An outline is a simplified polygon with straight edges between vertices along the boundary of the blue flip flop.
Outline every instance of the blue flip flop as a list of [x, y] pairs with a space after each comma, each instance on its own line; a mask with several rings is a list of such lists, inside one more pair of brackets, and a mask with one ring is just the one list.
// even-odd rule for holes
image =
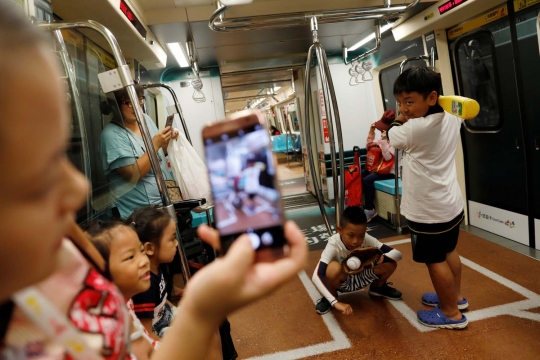
[[[439, 305], [439, 299], [436, 293], [430, 292], [422, 294], [422, 303], [425, 305], [431, 306], [435, 307]], [[458, 302], [457, 305], [459, 310], [464, 310], [468, 308], [469, 304], [466, 298], [463, 298], [463, 300]]]
[[462, 319], [458, 320], [454, 320], [447, 318], [441, 311], [437, 306], [434, 310], [422, 310], [418, 311], [417, 316], [420, 323], [426, 326], [437, 328], [454, 329], [465, 329], [468, 325], [468, 321], [466, 317], [462, 314]]

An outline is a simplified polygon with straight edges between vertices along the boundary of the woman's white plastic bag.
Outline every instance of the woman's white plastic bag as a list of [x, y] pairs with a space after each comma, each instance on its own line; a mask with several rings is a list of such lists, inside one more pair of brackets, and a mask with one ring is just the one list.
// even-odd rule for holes
[[179, 137], [175, 140], [170, 141], [168, 147], [168, 154], [173, 174], [180, 189], [184, 200], [193, 199], [206, 198], [206, 204], [196, 208], [192, 211], [198, 212], [202, 212], [213, 207], [213, 203], [210, 184], [209, 186], [207, 168], [185, 136], [180, 132]]

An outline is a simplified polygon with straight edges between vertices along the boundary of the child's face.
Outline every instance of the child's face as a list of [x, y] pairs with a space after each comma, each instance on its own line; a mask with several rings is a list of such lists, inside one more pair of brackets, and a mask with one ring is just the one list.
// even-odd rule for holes
[[160, 240], [160, 244], [158, 258], [160, 264], [164, 263], [168, 263], [172, 262], [176, 253], [177, 246], [178, 244], [176, 236], [176, 224], [171, 219], [168, 225], [163, 232], [163, 234]]
[[8, 70], [3, 80], [6, 90], [0, 100], [0, 162], [3, 170], [0, 179], [0, 197], [2, 205], [0, 209], [0, 301], [15, 291], [44, 279], [54, 271], [62, 238], [66, 235], [75, 218], [75, 213], [83, 204], [87, 196], [88, 184], [85, 177], [74, 168], [66, 155], [66, 147], [70, 129], [66, 89], [60, 82], [60, 74], [48, 50], [36, 49], [20, 50], [15, 64], [8, 58]]
[[138, 237], [135, 231], [125, 225], [114, 229], [112, 234], [113, 238], [110, 246], [109, 269], [114, 282], [127, 300], [135, 295], [146, 291], [150, 286], [150, 262]]
[[407, 119], [410, 119], [424, 117], [428, 112], [430, 107], [436, 105], [438, 98], [438, 94], [434, 91], [425, 98], [422, 94], [414, 91], [413, 92], [407, 93], [405, 92], [395, 96], [398, 103], [399, 108], [399, 112], [403, 114]]
[[338, 226], [337, 230], [348, 250], [352, 250], [362, 245], [364, 241], [367, 227], [367, 224], [358, 225], [350, 223], [348, 223], [344, 228]]

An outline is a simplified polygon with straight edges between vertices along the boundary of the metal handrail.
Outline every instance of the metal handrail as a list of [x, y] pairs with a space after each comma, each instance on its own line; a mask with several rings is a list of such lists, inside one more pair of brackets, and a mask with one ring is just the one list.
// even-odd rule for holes
[[[187, 126], [182, 110], [180, 106], [179, 101], [175, 92], [171, 87], [165, 84], [161, 83], [157, 83], [153, 84], [145, 84], [141, 86], [145, 89], [150, 88], [155, 88], [162, 87], [168, 90], [173, 99], [175, 107], [180, 119], [186, 138], [191, 145], [193, 145]], [[204, 210], [206, 215], [208, 225], [212, 227], [212, 222], [210, 213], [208, 208]]]
[[[310, 121], [310, 110], [311, 98], [310, 94], [311, 80], [311, 65], [313, 52], [315, 52], [319, 65], [319, 72], [323, 89], [323, 98], [325, 103], [326, 112], [326, 116], [328, 123], [334, 191], [335, 208], [336, 226], [339, 226], [341, 213], [344, 207], [344, 161], [342, 131], [336, 97], [331, 76], [330, 70], [324, 49], [318, 39], [318, 19], [314, 16], [311, 20], [311, 28], [314, 43], [309, 49], [307, 58], [304, 84], [305, 102], [305, 115], [304, 126], [306, 137], [306, 144], [309, 166], [316, 195], [321, 212], [329, 235], [333, 235], [324, 204], [324, 197], [319, 185], [316, 175], [316, 168], [312, 152]], [[335, 135], [337, 135], [340, 161], [340, 175], [338, 179], [337, 165], [335, 147]], [[333, 121], [335, 117], [336, 125], [336, 132], [334, 132]], [[331, 107], [326, 105], [331, 103]]]
[[318, 23], [333, 23], [347, 21], [351, 21], [375, 19], [385, 19], [398, 17], [421, 1], [415, 0], [406, 5], [401, 5], [391, 6], [389, 0], [385, 0], [383, 6], [352, 9], [344, 9], [317, 11], [305, 13], [296, 13], [258, 16], [230, 19], [224, 19], [224, 13], [232, 7], [230, 6], [223, 6], [218, 2], [219, 8], [214, 12], [209, 21], [209, 27], [212, 31], [221, 32], [240, 31], [281, 28], [288, 27], [306, 25], [314, 15], [318, 18]]
[[192, 144], [192, 143], [184, 116], [183, 115], [178, 99], [175, 92], [174, 91], [170, 86], [160, 83], [157, 83], [153, 84], [146, 84], [142, 85], [143, 89], [162, 87], [168, 90], [173, 99], [176, 110], [180, 118], [181, 123], [187, 140]]
[[537, 25], [536, 23], [537, 30], [537, 34], [539, 46], [540, 49], [540, 12], [537, 18]]
[[380, 23], [375, 24], [375, 39], [376, 43], [375, 47], [369, 50], [353, 59], [349, 61], [347, 61], [348, 52], [348, 48], [347, 47], [343, 47], [343, 55], [344, 63], [347, 65], [351, 64], [351, 63], [356, 61], [361, 60], [372, 54], [376, 52], [380, 49], [381, 43], [381, 30]]
[[[134, 104], [133, 108], [149, 158], [151, 166], [155, 176], [158, 189], [165, 210], [174, 215], [164, 178], [160, 167], [159, 162], [146, 121], [144, 119], [144, 113], [139, 103], [133, 80], [130, 73], [129, 68], [118, 43], [115, 37], [110, 30], [98, 22], [91, 20], [77, 22], [61, 22], [53, 23], [43, 22], [37, 24], [42, 28], [49, 31], [55, 31], [65, 29], [69, 29], [86, 28], [94, 30], [104, 37], [110, 46], [113, 56], [118, 66], [117, 70], [123, 85], [127, 92], [132, 104]], [[179, 250], [184, 280], [190, 279], [190, 272], [182, 241], [179, 241]], [[177, 226], [176, 232], [178, 240], [182, 238]], [[176, 216], [172, 217], [176, 222]]]
[[[60, 46], [60, 53], [61, 59], [68, 75], [68, 80], [74, 96], [76, 115], [79, 121], [82, 144], [83, 165], [86, 176], [91, 179], [91, 169], [88, 163], [89, 155], [88, 142], [88, 138], [86, 130], [86, 126], [80, 98], [76, 81], [77, 79], [73, 65], [70, 60], [69, 54], [62, 34], [60, 30], [55, 30], [53, 33]], [[88, 198], [86, 202], [87, 216], [88, 221], [91, 217], [91, 211], [90, 198]]]
[[[396, 209], [396, 224], [395, 228], [398, 233], [402, 233], [401, 222], [400, 204], [399, 187], [399, 150], [396, 148], [394, 157], [395, 159], [394, 165], [395, 181], [395, 185], [394, 198]], [[433, 50], [430, 55], [424, 55], [416, 57], [409, 58], [404, 60], [400, 63], [399, 75], [403, 74], [404, 66], [408, 63], [414, 61], [423, 60], [428, 61], [428, 63], [433, 69], [435, 63], [434, 54]], [[399, 114], [399, 107], [396, 100], [396, 118]]]

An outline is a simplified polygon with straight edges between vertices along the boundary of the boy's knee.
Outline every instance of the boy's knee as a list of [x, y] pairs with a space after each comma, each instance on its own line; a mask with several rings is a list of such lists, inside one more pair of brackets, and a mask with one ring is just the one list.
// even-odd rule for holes
[[388, 261], [390, 262], [385, 262], [379, 265], [377, 265], [374, 269], [376, 275], [388, 275], [394, 273], [397, 268], [397, 262], [393, 261]]
[[342, 267], [340, 263], [336, 261], [333, 261], [329, 263], [329, 264], [326, 271], [326, 276], [330, 281], [334, 281], [341, 280], [345, 275], [345, 274], [342, 269]]

